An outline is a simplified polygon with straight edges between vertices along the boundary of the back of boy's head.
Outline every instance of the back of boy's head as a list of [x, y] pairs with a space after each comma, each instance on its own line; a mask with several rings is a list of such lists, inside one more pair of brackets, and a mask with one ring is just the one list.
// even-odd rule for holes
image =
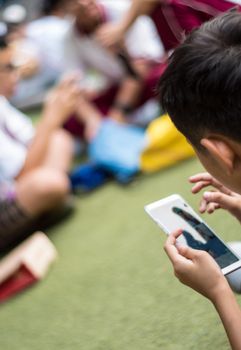
[[241, 14], [234, 12], [229, 12], [204, 24], [198, 29], [194, 30], [186, 39], [175, 51], [171, 57], [169, 66], [161, 78], [159, 86], [161, 103], [163, 107], [169, 114], [177, 128], [198, 148], [202, 137], [208, 132], [218, 133], [240, 142], [241, 142]]

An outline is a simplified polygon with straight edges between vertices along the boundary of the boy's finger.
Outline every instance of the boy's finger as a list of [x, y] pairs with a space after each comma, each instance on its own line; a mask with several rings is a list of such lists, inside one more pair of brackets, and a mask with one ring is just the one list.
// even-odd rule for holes
[[220, 192], [204, 192], [203, 197], [207, 202], [213, 202], [219, 205], [221, 208], [226, 209], [230, 209], [234, 206], [233, 205], [234, 198], [230, 196]]
[[204, 213], [206, 211], [207, 207], [207, 202], [203, 197], [200, 202], [199, 209], [200, 213]]
[[199, 173], [201, 174], [197, 174], [190, 177], [189, 180], [192, 183], [202, 182], [206, 182], [218, 189], [224, 187], [222, 184], [208, 173]]
[[164, 246], [164, 249], [170, 260], [174, 263], [178, 258], [178, 256], [179, 254], [175, 244], [176, 244], [176, 239], [182, 234], [182, 230], [178, 230], [169, 235]]
[[212, 214], [215, 210], [220, 209], [220, 205], [216, 203], [211, 203], [207, 205], [207, 209], [206, 210], [208, 214]]
[[191, 248], [187, 246], [181, 245], [179, 247], [178, 245], [178, 249], [177, 247], [179, 253], [184, 257], [190, 260], [194, 260], [194, 259], [197, 255], [199, 252], [200, 251]]
[[204, 173], [200, 173], [190, 176], [189, 179], [190, 182], [193, 183], [200, 181], [210, 181], [212, 180], [212, 176], [208, 173], [206, 172], [202, 172]]
[[211, 182], [210, 184], [210, 181], [198, 181], [192, 188], [192, 193], [196, 194], [197, 193], [204, 188], [208, 186], [210, 186]]
[[192, 188], [192, 193], [196, 194], [197, 193], [204, 188], [208, 186], [212, 186], [218, 190], [228, 195], [231, 195], [232, 193], [231, 191], [214, 178], [211, 177], [211, 175], [204, 173], [203, 174], [199, 174], [190, 178], [189, 179], [190, 182], [195, 184]]

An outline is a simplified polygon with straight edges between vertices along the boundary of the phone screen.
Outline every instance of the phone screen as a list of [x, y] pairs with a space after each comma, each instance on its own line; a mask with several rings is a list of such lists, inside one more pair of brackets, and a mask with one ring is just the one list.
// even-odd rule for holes
[[160, 225], [168, 233], [178, 229], [182, 229], [183, 233], [178, 239], [179, 243], [185, 244], [195, 249], [204, 250], [208, 252], [216, 261], [221, 268], [224, 268], [238, 261], [239, 261], [238, 257], [229, 249], [201, 219], [186, 203], [179, 199], [177, 199], [166, 203], [156, 208], [152, 208], [150, 214]]

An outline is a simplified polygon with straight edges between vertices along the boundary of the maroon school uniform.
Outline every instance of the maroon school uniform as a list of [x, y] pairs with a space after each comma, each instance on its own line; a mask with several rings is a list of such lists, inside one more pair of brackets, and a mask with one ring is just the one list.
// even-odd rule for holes
[[155, 7], [151, 14], [151, 16], [156, 26], [159, 35], [164, 46], [167, 51], [174, 48], [182, 41], [184, 34], [188, 33], [193, 29], [200, 26], [204, 22], [209, 20], [214, 17], [235, 7], [237, 7], [240, 11], [240, 6], [229, 1], [221, 0], [160, 0], [160, 4]]

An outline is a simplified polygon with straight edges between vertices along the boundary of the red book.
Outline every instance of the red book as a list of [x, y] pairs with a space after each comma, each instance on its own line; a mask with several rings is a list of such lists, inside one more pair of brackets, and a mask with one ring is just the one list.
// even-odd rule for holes
[[40, 232], [37, 232], [30, 237], [7, 255], [0, 261], [0, 303], [7, 300], [7, 299], [26, 288], [32, 285], [45, 276], [51, 263], [56, 259], [57, 255], [56, 249], [44, 233]]

